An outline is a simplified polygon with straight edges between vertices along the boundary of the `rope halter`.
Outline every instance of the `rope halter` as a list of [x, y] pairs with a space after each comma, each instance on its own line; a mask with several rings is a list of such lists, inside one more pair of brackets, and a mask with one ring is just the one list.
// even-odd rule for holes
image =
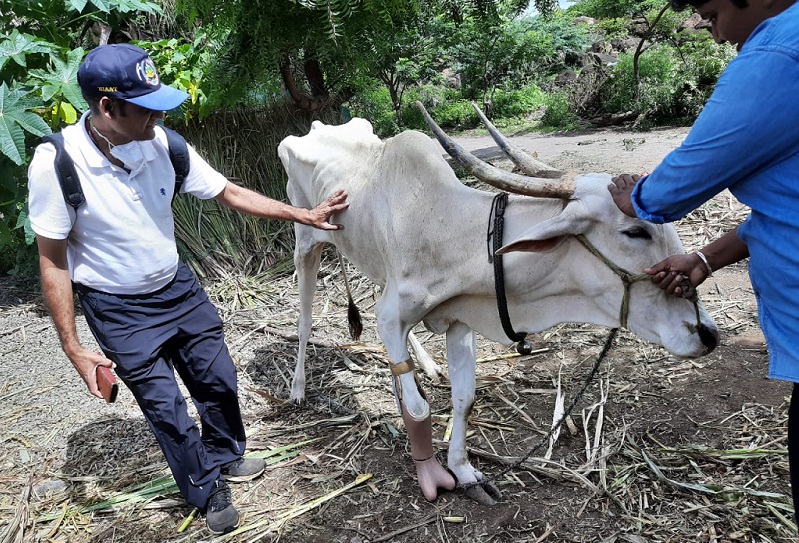
[[[605, 257], [583, 234], [578, 234], [574, 236], [589, 252], [601, 261], [620, 278], [624, 287], [624, 292], [619, 314], [620, 327], [627, 328], [628, 323], [628, 319], [630, 299], [630, 292], [632, 284], [652, 278], [647, 273], [632, 274], [618, 266]], [[685, 294], [683, 297], [691, 301], [694, 305], [697, 321], [697, 325], [701, 323], [699, 312], [698, 297], [695, 288], [686, 288], [691, 286], [687, 284], [683, 290]]]

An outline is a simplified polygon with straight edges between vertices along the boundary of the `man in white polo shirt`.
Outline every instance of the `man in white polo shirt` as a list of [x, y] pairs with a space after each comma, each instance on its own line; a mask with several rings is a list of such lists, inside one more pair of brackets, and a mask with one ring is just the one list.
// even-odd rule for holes
[[[51, 143], [39, 145], [29, 168], [29, 217], [37, 239], [44, 296], [66, 354], [92, 394], [101, 398], [97, 382], [97, 366], [112, 367], [133, 393], [161, 447], [180, 490], [188, 503], [205, 511], [207, 527], [214, 533], [226, 533], [238, 526], [239, 519], [226, 482], [248, 480], [264, 472], [264, 460], [244, 459], [245, 433], [238, 403], [236, 371], [225, 344], [221, 318], [190, 270], [178, 259], [171, 203], [176, 181], [164, 130], [157, 125], [166, 111], [179, 107], [188, 94], [160, 83], [155, 66], [144, 50], [126, 43], [97, 47], [87, 55], [78, 73], [78, 82], [90, 108], [77, 123], [62, 130], [65, 148], [74, 162], [86, 202], [75, 209], [65, 201], [54, 168], [55, 149]], [[331, 215], [347, 208], [346, 193], [339, 190], [314, 209], [299, 209], [230, 183], [189, 147], [190, 171], [180, 190], [202, 199], [212, 198], [229, 207], [257, 217], [295, 221], [329, 231], [340, 227], [329, 222]], [[77, 338], [72, 292], [77, 291], [86, 319], [103, 353], [85, 349]], [[175, 369], [188, 389], [202, 422], [201, 431], [188, 414], [185, 401], [174, 376]]]

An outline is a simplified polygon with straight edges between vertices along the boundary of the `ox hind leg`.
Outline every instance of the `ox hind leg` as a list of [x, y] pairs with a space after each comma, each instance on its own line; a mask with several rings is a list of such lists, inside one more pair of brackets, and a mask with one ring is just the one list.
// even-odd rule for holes
[[305, 401], [305, 388], [306, 384], [305, 365], [307, 343], [310, 337], [312, 328], [312, 308], [321, 256], [324, 243], [314, 239], [312, 228], [307, 226], [297, 224], [295, 229], [296, 239], [294, 261], [298, 279], [300, 309], [298, 320], [298, 336], [299, 344], [296, 364], [293, 376], [290, 399], [297, 404]]
[[484, 505], [494, 505], [501, 496], [499, 489], [491, 483], [485, 481], [482, 473], [474, 468], [469, 461], [466, 447], [467, 423], [475, 399], [476, 347], [475, 334], [468, 326], [460, 322], [455, 322], [448, 329], [446, 335], [447, 356], [451, 386], [453, 413], [453, 423], [448, 454], [448, 466], [457, 478], [459, 485], [466, 485], [464, 492], [467, 496]]
[[449, 472], [441, 466], [435, 455], [432, 443], [432, 426], [429, 406], [423, 390], [415, 374], [411, 357], [407, 348], [408, 335], [412, 326], [405, 323], [398, 317], [398, 297], [393, 296], [390, 288], [387, 288], [377, 305], [376, 309], [378, 330], [387, 350], [391, 363], [392, 377], [395, 395], [411, 444], [411, 455], [416, 468], [417, 480], [425, 499], [432, 501], [437, 498], [439, 488], [453, 490], [456, 484], [455, 480]]

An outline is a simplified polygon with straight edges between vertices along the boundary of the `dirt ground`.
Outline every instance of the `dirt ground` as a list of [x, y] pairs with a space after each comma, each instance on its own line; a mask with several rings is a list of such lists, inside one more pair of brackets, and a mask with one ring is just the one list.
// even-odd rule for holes
[[[766, 379], [767, 355], [744, 262], [719, 271], [700, 287], [700, 296], [720, 329], [720, 345], [709, 357], [682, 361], [622, 330], [545, 460], [546, 444], [521, 466], [495, 479], [504, 497], [495, 507], [481, 506], [457, 492], [444, 492], [433, 504], [425, 501], [417, 487], [406, 435], [392, 397], [387, 362], [374, 329], [375, 286], [357, 276], [352, 287], [367, 325], [361, 344], [351, 345], [346, 328], [346, 299], [338, 265], [331, 252], [324, 260], [315, 301], [314, 345], [309, 349], [307, 406], [298, 407], [287, 402], [295, 354], [296, 284], [291, 276], [279, 279], [265, 289], [268, 303], [251, 308], [220, 301], [230, 347], [240, 368], [240, 388], [251, 453], [266, 455], [283, 446], [291, 451], [260, 479], [233, 487], [244, 531], [231, 537], [213, 539], [200, 518], [177, 532], [191, 511], [176, 495], [134, 503], [120, 494], [164, 474], [165, 464], [127, 389], [112, 406], [90, 398], [62, 352], [31, 279], [0, 278], [0, 350], [5, 360], [0, 378], [0, 542], [134, 542], [257, 541], [357, 543], [497, 542], [794, 542], [786, 450], [786, 426], [789, 384]], [[540, 443], [551, 424], [559, 377], [567, 407], [581, 387], [604, 344], [608, 329], [569, 323], [531, 337], [535, 354], [518, 357], [513, 349], [479, 339], [478, 389], [468, 443], [473, 464], [490, 478]], [[574, 173], [598, 171], [617, 173], [649, 171], [685, 137], [685, 128], [643, 132], [604, 130], [581, 134], [513, 137], [514, 143], [537, 153], [540, 159]], [[686, 249], [698, 248], [745, 216], [746, 211], [725, 193], [677, 225]], [[439, 459], [444, 460], [449, 412], [449, 383], [421, 377], [430, 400]], [[418, 327], [419, 338], [438, 363], [445, 366], [443, 341]], [[489, 158], [495, 154], [484, 136], [460, 138], [461, 144]], [[119, 496], [119, 506], [89, 512], [88, 505]], [[222, 296], [219, 285], [206, 285], [212, 297]], [[92, 342], [84, 326], [78, 327], [83, 341]]]

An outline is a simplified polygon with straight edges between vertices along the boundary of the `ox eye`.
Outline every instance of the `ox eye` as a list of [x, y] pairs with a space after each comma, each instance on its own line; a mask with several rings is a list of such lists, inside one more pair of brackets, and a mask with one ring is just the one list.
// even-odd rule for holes
[[621, 232], [626, 236], [632, 239], [640, 239], [651, 240], [652, 236], [650, 234], [645, 228], [641, 227], [635, 227], [628, 230]]

